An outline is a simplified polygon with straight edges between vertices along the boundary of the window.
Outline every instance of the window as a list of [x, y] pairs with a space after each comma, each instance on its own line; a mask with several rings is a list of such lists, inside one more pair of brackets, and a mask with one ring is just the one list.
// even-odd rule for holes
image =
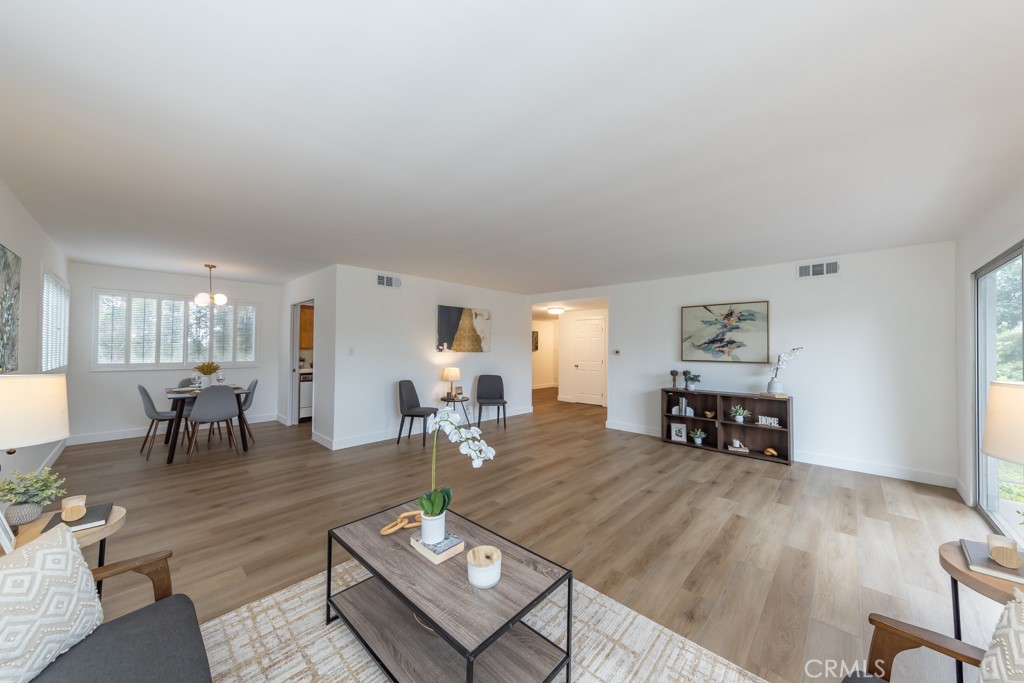
[[184, 296], [104, 291], [97, 291], [95, 297], [96, 338], [93, 369], [154, 368], [186, 368], [205, 361], [213, 361], [225, 366], [251, 365], [256, 363], [256, 304], [234, 301], [222, 306], [200, 307]]
[[44, 271], [42, 297], [41, 370], [45, 372], [66, 368], [68, 361], [69, 304], [70, 298], [69, 289], [60, 279], [48, 272]]

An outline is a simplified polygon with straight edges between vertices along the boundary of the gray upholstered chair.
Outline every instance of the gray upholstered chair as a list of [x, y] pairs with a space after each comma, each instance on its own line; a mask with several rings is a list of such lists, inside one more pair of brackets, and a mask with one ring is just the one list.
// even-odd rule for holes
[[424, 423], [423, 436], [423, 447], [426, 443], [426, 418], [436, 413], [438, 408], [421, 406], [414, 384], [409, 380], [400, 380], [399, 385], [399, 398], [401, 417], [399, 433], [396, 443], [400, 443], [406, 417], [410, 418], [408, 437], [410, 438], [415, 418], [422, 418]]
[[190, 462], [196, 443], [196, 438], [200, 425], [224, 422], [227, 430], [229, 445], [233, 446], [237, 454], [239, 454], [238, 446], [234, 434], [232, 419], [238, 416], [238, 405], [232, 386], [211, 386], [200, 393], [193, 406], [189, 420], [192, 425], [192, 431], [189, 441], [187, 462]]
[[256, 389], [258, 383], [258, 379], [254, 379], [248, 386], [248, 392], [245, 396], [242, 403], [242, 409], [243, 413], [240, 416], [241, 426], [245, 428], [250, 440], [255, 443], [255, 440], [247, 419], [245, 419], [244, 413], [248, 411], [252, 405]]
[[[145, 414], [151, 421], [142, 445], [140, 448], [140, 454], [146, 449], [146, 459], [149, 460], [153, 445], [156, 439], [160, 424], [164, 422], [170, 422], [174, 420], [175, 416], [175, 411], [158, 411], [147, 389], [142, 385], [137, 385], [142, 401]], [[147, 441], [149, 445], [147, 451], [146, 447]]]
[[187, 377], [182, 379], [178, 382], [177, 388], [184, 388], [192, 386], [193, 383], [191, 377]]
[[497, 407], [496, 420], [500, 422], [504, 415], [504, 427], [507, 428], [507, 402], [504, 397], [503, 381], [500, 375], [481, 375], [478, 380], [476, 395], [476, 401], [478, 405], [478, 428], [480, 424], [484, 405]]

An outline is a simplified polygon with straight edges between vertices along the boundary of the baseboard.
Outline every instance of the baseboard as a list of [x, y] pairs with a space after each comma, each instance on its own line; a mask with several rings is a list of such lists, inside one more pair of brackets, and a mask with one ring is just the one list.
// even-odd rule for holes
[[[76, 445], [144, 437], [148, 431], [148, 427], [142, 427], [84, 434], [74, 434], [68, 438], [67, 445]], [[247, 421], [251, 424], [270, 421], [276, 421], [277, 417], [273, 414], [267, 415], [247, 415]], [[161, 425], [161, 430], [167, 429], [165, 425]]]
[[532, 389], [535, 390], [551, 388], [557, 388], [559, 384], [555, 383], [547, 383], [545, 384], [537, 384], [532, 386]]
[[56, 443], [50, 454], [45, 458], [38, 471], [40, 471], [46, 467], [51, 467], [56, 461], [64, 450], [67, 443], [66, 439]]
[[313, 430], [312, 435], [313, 441], [321, 445], [330, 450], [334, 450], [332, 442], [329, 438]]
[[955, 476], [923, 470], [914, 469], [881, 463], [867, 462], [823, 454], [804, 451], [796, 451], [794, 461], [888, 477], [951, 488], [957, 488], [958, 482]]
[[573, 403], [575, 403], [575, 397], [570, 395], [564, 395], [560, 394], [556, 397], [558, 401]]
[[[398, 435], [397, 425], [387, 430], [340, 438], [326, 442], [317, 440], [324, 445], [335, 451], [347, 448], [396, 439]], [[515, 408], [509, 407], [506, 414], [509, 418], [519, 415], [533, 413], [533, 406]], [[423, 420], [415, 423], [412, 435], [412, 439], [421, 438]], [[484, 439], [486, 440], [488, 420], [485, 414], [482, 426]], [[471, 412], [471, 414], [475, 420], [475, 414]], [[461, 409], [458, 414], [461, 415]]]
[[977, 504], [976, 494], [970, 490], [968, 486], [957, 477], [955, 488], [957, 492], [966, 505], [973, 507]]
[[631, 424], [612, 421], [606, 421], [605, 426], [608, 429], [640, 434], [657, 437], [661, 436], [660, 428], [651, 428], [644, 425]]

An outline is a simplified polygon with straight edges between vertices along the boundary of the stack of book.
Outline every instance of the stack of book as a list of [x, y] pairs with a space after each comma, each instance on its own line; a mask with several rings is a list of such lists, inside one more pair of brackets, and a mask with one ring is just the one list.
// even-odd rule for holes
[[113, 506], [110, 502], [87, 506], [85, 515], [75, 521], [69, 522], [62, 520], [61, 515], [59, 511], [53, 516], [44, 528], [44, 532], [49, 530], [62, 523], [67, 524], [71, 531], [80, 531], [105, 525], [109, 519]]
[[1017, 569], [1012, 569], [1002, 566], [990, 557], [988, 543], [961, 539], [961, 546], [970, 570], [997, 578], [1024, 584], [1024, 565]]

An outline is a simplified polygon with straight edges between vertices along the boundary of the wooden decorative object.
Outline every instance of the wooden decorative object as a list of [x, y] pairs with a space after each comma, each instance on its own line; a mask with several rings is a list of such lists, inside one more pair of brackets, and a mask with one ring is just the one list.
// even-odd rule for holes
[[81, 518], [86, 514], [86, 502], [87, 496], [83, 495], [65, 497], [62, 501], [62, 506], [61, 519], [65, 522], [71, 522], [76, 521]]
[[987, 539], [989, 554], [992, 560], [1004, 567], [1011, 569], [1017, 569], [1024, 563], [1016, 541], [1005, 536], [994, 534], [988, 534]]
[[380, 530], [380, 536], [386, 536], [392, 534], [402, 529], [408, 529], [420, 527], [422, 526], [421, 512], [418, 510], [401, 513], [397, 519]]
[[706, 418], [711, 419], [715, 418], [715, 411], [705, 411], [704, 413]]
[[764, 454], [768, 456], [777, 457], [779, 453], [773, 448], [769, 447], [764, 450]]

